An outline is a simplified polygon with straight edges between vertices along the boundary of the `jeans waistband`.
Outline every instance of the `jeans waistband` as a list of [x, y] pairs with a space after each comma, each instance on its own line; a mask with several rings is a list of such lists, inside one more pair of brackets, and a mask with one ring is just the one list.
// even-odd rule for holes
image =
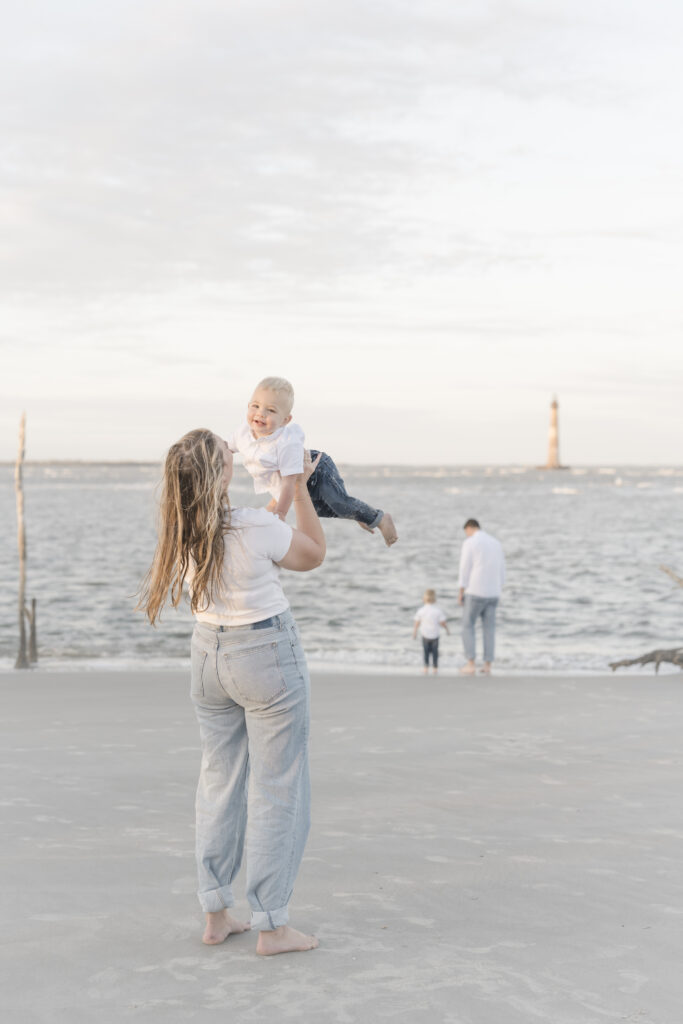
[[255, 630], [271, 628], [281, 628], [285, 623], [291, 613], [286, 612], [252, 623], [231, 626], [227, 625], [218, 625], [197, 620], [197, 626], [217, 632], [230, 632], [234, 630]]

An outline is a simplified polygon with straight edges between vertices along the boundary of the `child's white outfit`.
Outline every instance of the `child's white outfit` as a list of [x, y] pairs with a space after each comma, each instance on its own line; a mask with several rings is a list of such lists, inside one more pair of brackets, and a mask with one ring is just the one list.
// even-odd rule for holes
[[420, 629], [423, 645], [424, 668], [426, 673], [431, 657], [434, 670], [438, 667], [440, 625], [446, 618], [439, 606], [435, 603], [425, 603], [415, 614], [415, 621], [420, 623]]
[[296, 423], [289, 423], [268, 435], [255, 438], [247, 421], [226, 441], [230, 451], [242, 454], [245, 467], [253, 479], [256, 493], [269, 493], [278, 501], [282, 485], [282, 476], [295, 475], [303, 473], [304, 455], [304, 432]]
[[440, 634], [440, 623], [445, 621], [446, 617], [440, 608], [436, 603], [425, 603], [415, 614], [415, 621], [420, 622], [420, 634], [425, 639], [438, 639]]

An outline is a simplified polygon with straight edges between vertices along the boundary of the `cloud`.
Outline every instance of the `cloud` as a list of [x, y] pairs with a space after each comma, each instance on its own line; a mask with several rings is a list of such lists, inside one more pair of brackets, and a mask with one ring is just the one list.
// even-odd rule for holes
[[[12, 48], [12, 94], [22, 97], [6, 115], [5, 129], [13, 141], [3, 163], [13, 212], [3, 248], [7, 285], [43, 292], [62, 288], [77, 294], [123, 290], [138, 292], [195, 280], [235, 281], [250, 289], [284, 279], [306, 288], [312, 277], [319, 285], [378, 272], [465, 266], [478, 270], [493, 260], [534, 262], [543, 257], [519, 235], [489, 233], [486, 213], [507, 189], [474, 190], [466, 184], [533, 174], [549, 139], [563, 133], [580, 140], [586, 100], [600, 107], [609, 84], [622, 100], [632, 92], [631, 78], [610, 67], [613, 42], [629, 43], [628, 20], [609, 24], [600, 10], [563, 3], [465, 4], [350, 3], [318, 4], [123, 3], [99, 11], [71, 0], [56, 19], [51, 4], [39, 4], [41, 29], [36, 29], [35, 5], [15, 13], [5, 43]], [[469, 203], [468, 231], [460, 227]], [[548, 182], [558, 168], [541, 170]]]

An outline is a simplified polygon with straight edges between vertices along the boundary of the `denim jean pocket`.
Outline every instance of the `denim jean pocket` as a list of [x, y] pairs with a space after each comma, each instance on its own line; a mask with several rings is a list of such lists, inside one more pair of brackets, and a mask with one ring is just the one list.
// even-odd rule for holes
[[300, 635], [296, 621], [292, 619], [291, 623], [289, 625], [290, 642], [294, 645], [300, 643]]
[[277, 642], [272, 642], [254, 648], [223, 654], [228, 675], [235, 690], [245, 702], [255, 705], [268, 705], [286, 690], [286, 682], [279, 659]]
[[207, 658], [207, 652], [191, 644], [191, 696], [204, 696], [204, 669]]

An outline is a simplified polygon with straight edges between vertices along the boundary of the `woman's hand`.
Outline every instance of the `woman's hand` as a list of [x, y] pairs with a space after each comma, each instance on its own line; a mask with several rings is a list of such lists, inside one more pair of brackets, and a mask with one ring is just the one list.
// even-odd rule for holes
[[313, 461], [307, 449], [304, 454], [304, 470], [296, 479], [296, 488], [294, 498], [294, 505], [296, 512], [296, 527], [293, 531], [290, 547], [284, 558], [278, 563], [281, 567], [295, 571], [308, 571], [320, 565], [325, 557], [326, 547], [324, 534], [307, 486], [307, 482], [317, 467], [322, 453]]
[[295, 500], [301, 497], [302, 493], [307, 490], [307, 483], [310, 478], [317, 468], [323, 452], [319, 452], [315, 460], [311, 461], [311, 454], [309, 450], [304, 450], [304, 457], [303, 472], [297, 478], [295, 496]]
[[314, 462], [311, 459], [311, 455], [310, 450], [304, 450], [304, 466], [302, 476], [305, 484], [315, 471], [322, 456], [322, 452], [319, 452]]

